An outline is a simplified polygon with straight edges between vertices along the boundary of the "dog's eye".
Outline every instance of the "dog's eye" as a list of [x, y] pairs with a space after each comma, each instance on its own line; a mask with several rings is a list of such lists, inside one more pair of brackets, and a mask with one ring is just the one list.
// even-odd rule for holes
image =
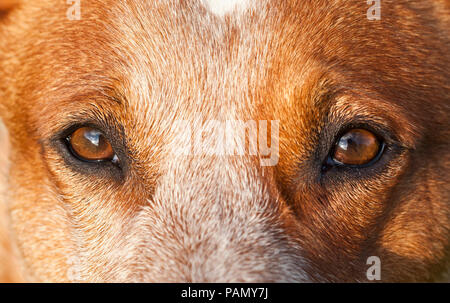
[[339, 138], [337, 142], [331, 159], [337, 164], [353, 166], [359, 166], [368, 164], [375, 160], [379, 156], [382, 151], [382, 144], [378, 139], [376, 135], [369, 131], [364, 129], [352, 129]]
[[67, 139], [70, 148], [75, 155], [77, 157], [81, 160], [86, 161], [116, 161], [117, 158], [111, 145], [102, 132], [96, 129], [88, 127], [81, 127], [73, 132]]

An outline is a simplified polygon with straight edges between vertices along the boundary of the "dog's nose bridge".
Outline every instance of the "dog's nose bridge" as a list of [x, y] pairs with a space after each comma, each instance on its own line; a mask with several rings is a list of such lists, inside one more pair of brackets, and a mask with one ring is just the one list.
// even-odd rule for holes
[[247, 159], [193, 157], [189, 159], [180, 158], [168, 164], [151, 201], [140, 216], [138, 229], [145, 229], [138, 235], [146, 235], [140, 242], [139, 246], [143, 249], [140, 255], [150, 276], [156, 272], [162, 272], [166, 277], [157, 277], [170, 281], [216, 282], [239, 281], [245, 282], [256, 281], [299, 280], [298, 271], [294, 274], [285, 272], [287, 267], [295, 268], [297, 263], [294, 255], [290, 254], [291, 248], [287, 236], [283, 233], [282, 212], [264, 184], [256, 166]]
[[[263, 208], [269, 206], [270, 194], [266, 189], [255, 162], [248, 158], [242, 158], [222, 156], [193, 156], [185, 158], [181, 157], [176, 161], [172, 162], [168, 167], [156, 193], [156, 197], [164, 200], [169, 199], [171, 203], [177, 206], [182, 207], [189, 205], [194, 208], [208, 205], [208, 212], [216, 209], [217, 213], [221, 213], [223, 209], [231, 207], [248, 211], [247, 206], [252, 205], [256, 208]], [[170, 187], [172, 197], [167, 197], [167, 192]]]

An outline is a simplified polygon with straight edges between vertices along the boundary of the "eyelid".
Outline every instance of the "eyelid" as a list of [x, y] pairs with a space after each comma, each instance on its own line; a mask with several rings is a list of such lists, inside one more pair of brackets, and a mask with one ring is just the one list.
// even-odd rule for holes
[[[55, 140], [69, 136], [73, 132], [78, 128], [86, 126], [97, 129], [103, 133], [108, 139], [112, 141], [118, 138], [124, 138], [124, 132], [120, 122], [116, 117], [114, 112], [111, 111], [107, 108], [98, 107], [93, 103], [83, 104], [83, 107], [77, 110], [68, 111], [64, 113], [56, 125], [51, 126], [50, 133], [53, 134], [48, 137], [52, 140]], [[78, 100], [77, 102], [82, 102]]]
[[71, 139], [71, 134], [64, 139], [64, 142], [67, 148], [74, 157], [81, 161], [88, 163], [92, 163], [111, 162], [117, 164], [119, 164], [119, 159], [117, 156], [117, 154], [113, 147], [114, 154], [113, 159], [109, 160], [91, 160], [84, 158], [81, 157], [74, 149], [70, 141]]
[[363, 89], [351, 88], [346, 87], [342, 91], [336, 98], [329, 110], [327, 117], [329, 121], [343, 125], [349, 125], [353, 124], [366, 126], [368, 130], [372, 131], [378, 135], [383, 137], [388, 144], [395, 145], [404, 149], [414, 149], [417, 141], [421, 134], [420, 127], [420, 123], [411, 123], [412, 117], [409, 116], [408, 111], [392, 102], [385, 101], [382, 97], [371, 91], [367, 91]]
[[374, 134], [380, 143], [384, 143], [389, 145], [393, 145], [400, 146], [401, 142], [391, 130], [387, 129], [385, 125], [381, 125], [370, 120], [359, 120], [359, 119], [348, 123], [344, 126], [339, 128], [339, 129], [333, 136], [332, 140], [334, 144], [344, 135], [348, 132], [353, 129], [364, 129]]
[[[124, 140], [122, 140], [124, 136], [123, 128], [117, 127], [118, 123], [113, 120], [114, 123], [109, 123], [105, 120], [94, 120], [90, 119], [88, 120], [77, 120], [72, 123], [69, 121], [66, 127], [59, 131], [53, 136], [53, 140], [60, 140], [65, 139], [71, 135], [76, 130], [83, 127], [87, 127], [95, 129], [101, 132], [105, 137], [111, 144], [115, 150], [121, 146], [118, 145], [123, 145]], [[73, 118], [76, 119], [76, 117]]]
[[[124, 138], [124, 132], [122, 127], [118, 124], [114, 118], [109, 120], [115, 123], [108, 123], [108, 121], [88, 119], [83, 121], [83, 119], [77, 120], [72, 123], [68, 122], [67, 126], [58, 132], [55, 133], [51, 140], [53, 146], [57, 146], [59, 149], [63, 148], [67, 150], [68, 153], [72, 153], [69, 148], [67, 140], [74, 131], [82, 127], [89, 127], [97, 129], [102, 133], [109, 142], [114, 150], [115, 156], [112, 161], [106, 161], [118, 166], [122, 169], [126, 169], [129, 165], [128, 154], [129, 154], [126, 142]], [[78, 117], [74, 114], [73, 118], [74, 120]], [[83, 160], [75, 159], [79, 162]]]
[[[322, 152], [320, 153], [322, 158], [316, 161], [322, 161], [322, 173], [327, 172], [331, 167], [336, 167], [352, 169], [367, 168], [374, 165], [375, 163], [379, 161], [388, 150], [397, 150], [400, 146], [397, 141], [396, 137], [388, 130], [384, 126], [374, 122], [361, 119], [359, 116], [356, 120], [349, 121], [348, 123], [338, 123], [341, 121], [336, 121], [330, 122], [324, 129], [324, 133], [321, 138], [324, 142], [321, 148]], [[335, 150], [337, 143], [342, 136], [353, 129], [358, 129], [358, 128], [367, 130], [373, 133], [377, 138], [380, 143], [380, 151], [373, 161], [362, 165], [348, 165], [337, 163], [333, 160], [332, 156]]]

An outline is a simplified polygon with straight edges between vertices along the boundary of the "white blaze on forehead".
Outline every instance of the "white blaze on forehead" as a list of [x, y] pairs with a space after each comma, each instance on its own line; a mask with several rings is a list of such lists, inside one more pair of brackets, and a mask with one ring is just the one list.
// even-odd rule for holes
[[204, 5], [213, 13], [219, 16], [222, 16], [235, 10], [237, 10], [241, 12], [248, 8], [250, 0], [203, 0]]

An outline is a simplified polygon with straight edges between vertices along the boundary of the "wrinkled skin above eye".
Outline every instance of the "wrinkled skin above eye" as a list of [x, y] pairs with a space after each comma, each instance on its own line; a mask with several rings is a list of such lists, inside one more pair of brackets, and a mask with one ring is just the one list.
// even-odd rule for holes
[[374, 160], [379, 155], [382, 146], [380, 142], [372, 132], [362, 129], [352, 129], [343, 135], [337, 142], [333, 157], [333, 160], [340, 164], [349, 165], [362, 165], [367, 164]]
[[88, 127], [81, 127], [72, 133], [68, 140], [70, 147], [77, 157], [78, 157], [82, 160], [91, 161], [108, 161], [113, 160], [115, 154], [113, 149], [110, 143], [105, 137], [102, 132], [96, 129]]

